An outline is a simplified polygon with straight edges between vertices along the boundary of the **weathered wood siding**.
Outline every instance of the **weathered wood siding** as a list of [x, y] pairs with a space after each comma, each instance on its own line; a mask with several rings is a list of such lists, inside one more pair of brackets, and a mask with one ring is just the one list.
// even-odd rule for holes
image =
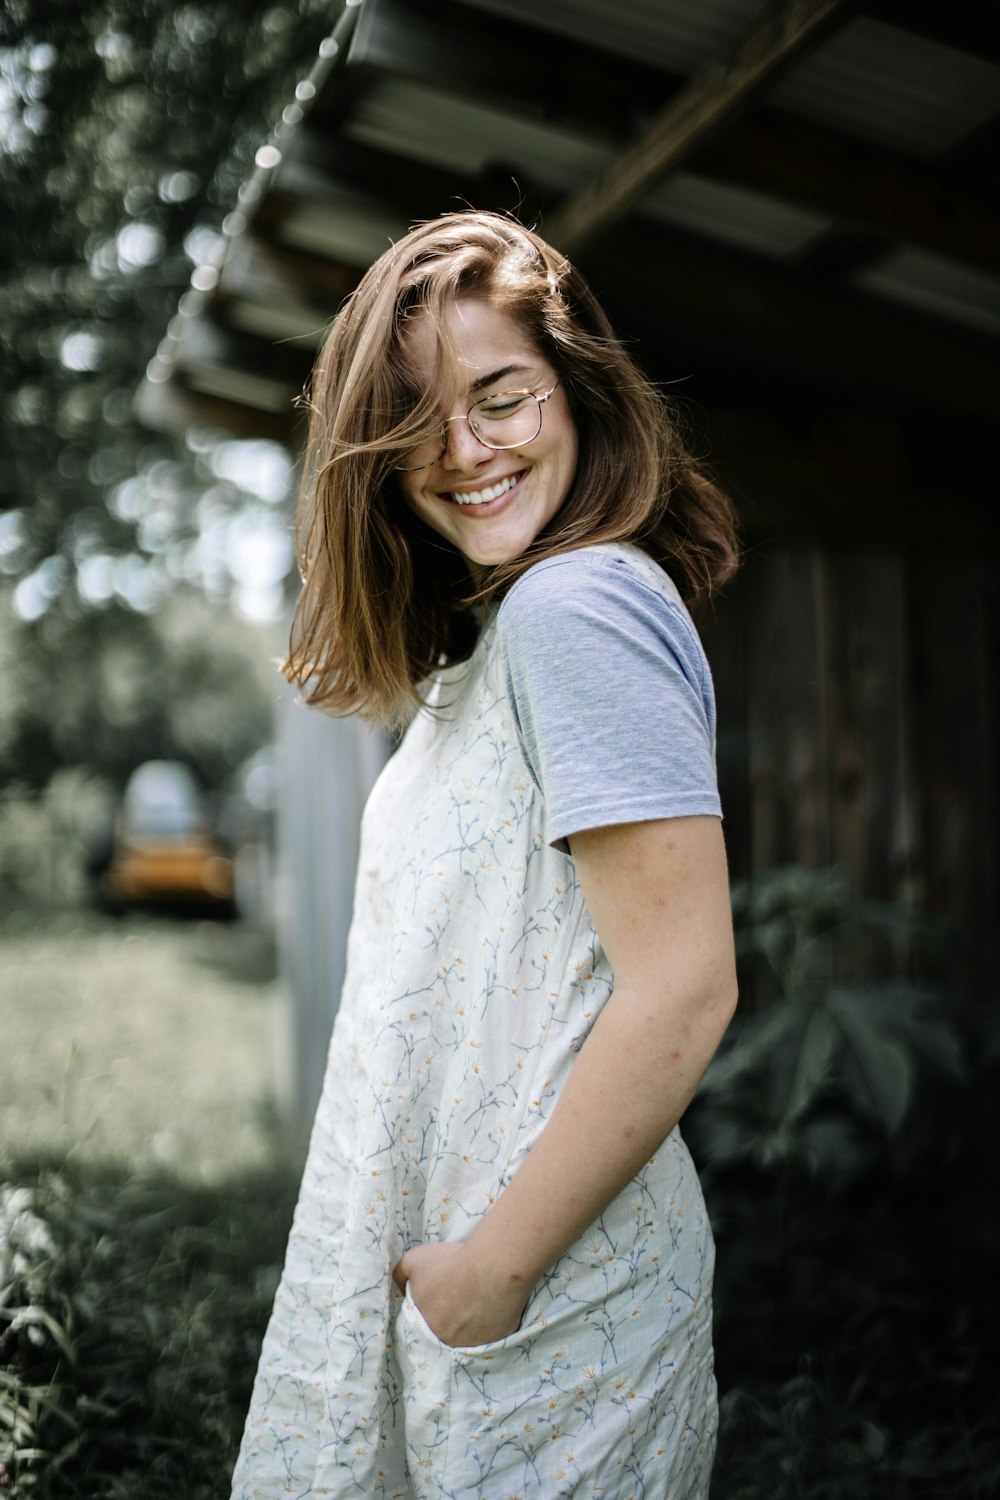
[[861, 895], [912, 900], [952, 919], [960, 937], [966, 984], [981, 986], [1000, 974], [998, 847], [998, 572], [982, 558], [771, 543], [752, 550], [744, 570], [703, 630], [715, 674], [720, 713], [719, 763], [732, 872], [739, 877], [786, 863], [847, 866]]

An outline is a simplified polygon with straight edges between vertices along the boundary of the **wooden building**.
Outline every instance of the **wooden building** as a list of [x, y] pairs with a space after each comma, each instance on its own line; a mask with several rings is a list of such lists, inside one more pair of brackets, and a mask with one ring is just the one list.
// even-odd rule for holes
[[[225, 225], [224, 257], [198, 269], [149, 371], [141, 406], [151, 424], [207, 423], [300, 445], [293, 405], [329, 318], [367, 265], [412, 222], [463, 205], [514, 211], [577, 261], [649, 370], [680, 399], [698, 443], [740, 503], [747, 565], [705, 629], [720, 699], [720, 764], [733, 872], [744, 875], [783, 863], [846, 864], [865, 895], [907, 897], [952, 916], [963, 938], [965, 986], [979, 993], [998, 973], [996, 452], [1000, 435], [1000, 49], [987, 5], [923, 0], [777, 0], [526, 0], [348, 0], [309, 78], [303, 80]], [[319, 868], [330, 847], [315, 831], [328, 825], [349, 866], [357, 805], [379, 753], [353, 726], [289, 713], [296, 757], [316, 756], [286, 818], [297, 868], [293, 943], [302, 1089], [313, 1098], [336, 994], [349, 878], [330, 896]], [[304, 809], [304, 781], [318, 802]]]

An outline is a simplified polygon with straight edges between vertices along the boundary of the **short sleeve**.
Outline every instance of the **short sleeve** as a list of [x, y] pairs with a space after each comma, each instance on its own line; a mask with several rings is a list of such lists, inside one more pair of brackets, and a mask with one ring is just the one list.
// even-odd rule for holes
[[629, 548], [583, 549], [538, 563], [519, 578], [500, 606], [497, 618], [498, 652], [523, 754], [545, 801], [545, 836], [550, 843], [565, 849], [567, 836], [588, 828], [696, 814], [721, 815], [715, 768], [715, 707], [710, 671], [698, 635], [671, 579], [647, 558]]

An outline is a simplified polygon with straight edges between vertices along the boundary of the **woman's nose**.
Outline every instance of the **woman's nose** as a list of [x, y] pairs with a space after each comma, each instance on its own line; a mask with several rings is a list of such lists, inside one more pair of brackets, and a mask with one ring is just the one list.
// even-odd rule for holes
[[445, 449], [441, 461], [446, 468], [460, 468], [477, 465], [494, 452], [477, 437], [467, 417], [464, 414], [447, 420], [444, 431], [445, 441]]

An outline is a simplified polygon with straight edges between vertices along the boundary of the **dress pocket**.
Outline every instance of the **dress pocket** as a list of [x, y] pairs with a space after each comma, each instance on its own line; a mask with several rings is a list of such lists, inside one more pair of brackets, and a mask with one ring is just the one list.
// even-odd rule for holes
[[480, 1444], [484, 1455], [490, 1449], [496, 1424], [519, 1409], [538, 1389], [531, 1352], [544, 1326], [536, 1323], [521, 1328], [506, 1338], [477, 1346], [452, 1347], [444, 1343], [430, 1327], [407, 1288], [396, 1315], [396, 1348], [402, 1382], [406, 1464], [415, 1500], [441, 1500], [442, 1495], [462, 1491], [489, 1495], [488, 1477], [480, 1472]]
[[427, 1322], [412, 1296], [409, 1284], [406, 1285], [401, 1315], [412, 1338], [434, 1351], [442, 1359], [461, 1362], [481, 1360], [488, 1361], [507, 1355], [523, 1355], [546, 1327], [545, 1321], [532, 1316], [532, 1299], [527, 1306], [521, 1326], [511, 1334], [497, 1340], [471, 1346], [452, 1346], [440, 1339]]

